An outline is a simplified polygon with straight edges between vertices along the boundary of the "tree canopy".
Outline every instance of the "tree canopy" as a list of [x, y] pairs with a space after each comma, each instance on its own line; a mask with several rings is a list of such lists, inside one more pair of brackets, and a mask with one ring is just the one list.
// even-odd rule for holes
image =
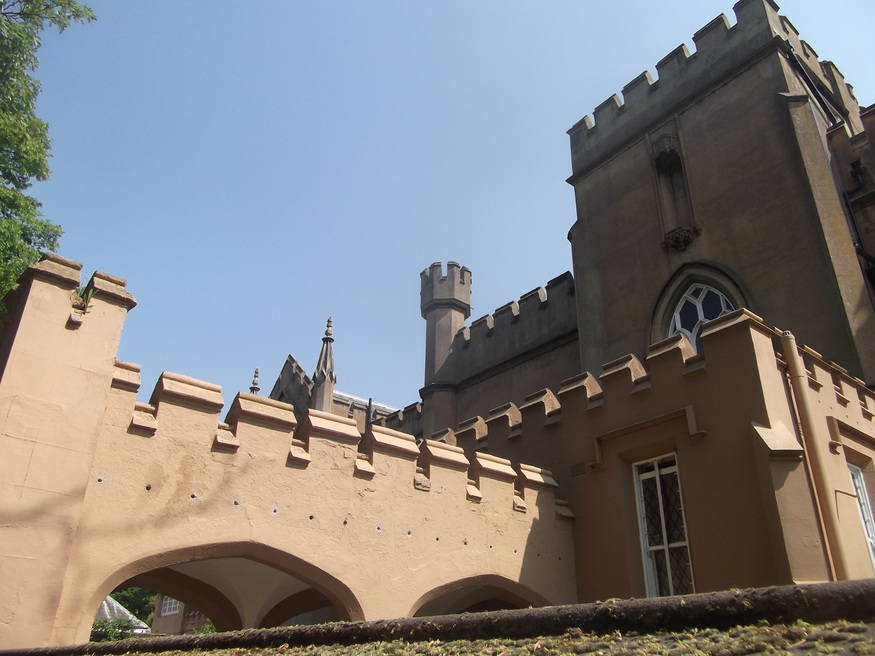
[[150, 590], [137, 587], [130, 587], [114, 591], [111, 596], [136, 617], [141, 620], [147, 623], [151, 623], [153, 607], [156, 594]]
[[43, 218], [40, 203], [25, 192], [35, 180], [46, 180], [49, 174], [48, 160], [51, 143], [48, 134], [48, 125], [35, 115], [35, 105], [41, 86], [32, 74], [38, 66], [37, 51], [40, 45], [40, 33], [50, 26], [62, 31], [75, 22], [91, 22], [95, 17], [89, 6], [75, 0], [0, 0], [0, 299], [8, 291], [25, 268], [37, 259], [41, 251], [56, 249], [62, 232], [60, 227]]

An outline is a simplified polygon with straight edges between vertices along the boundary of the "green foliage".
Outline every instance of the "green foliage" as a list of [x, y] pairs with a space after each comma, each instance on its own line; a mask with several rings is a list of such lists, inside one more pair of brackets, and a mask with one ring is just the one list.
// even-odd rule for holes
[[39, 201], [25, 193], [34, 180], [46, 180], [49, 174], [48, 160], [50, 144], [47, 124], [36, 116], [35, 107], [40, 88], [39, 82], [30, 74], [38, 67], [37, 51], [40, 45], [40, 32], [52, 26], [61, 32], [74, 22], [82, 23], [94, 20], [94, 14], [86, 5], [75, 0], [0, 0], [0, 298], [8, 291], [25, 268], [37, 259], [40, 251], [57, 250], [61, 229], [42, 217]]
[[207, 619], [206, 621], [197, 631], [198, 634], [209, 634], [216, 633], [217, 631], [216, 627], [211, 619]]
[[149, 625], [153, 610], [156, 594], [152, 591], [147, 589], [136, 587], [130, 587], [123, 589], [114, 591], [109, 595], [136, 617]]
[[133, 635], [133, 625], [129, 620], [123, 619], [96, 619], [92, 626], [90, 640], [93, 642], [101, 642], [123, 640], [129, 638]]

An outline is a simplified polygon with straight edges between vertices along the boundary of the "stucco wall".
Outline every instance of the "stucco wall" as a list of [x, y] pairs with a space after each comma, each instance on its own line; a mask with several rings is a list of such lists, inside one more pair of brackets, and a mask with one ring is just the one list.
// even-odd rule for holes
[[[467, 458], [451, 445], [430, 444], [427, 467], [417, 474], [417, 460], [424, 457], [412, 436], [377, 427], [362, 439], [353, 420], [311, 410], [299, 426], [290, 405], [249, 394], [237, 394], [222, 422], [223, 397], [220, 387], [176, 374], [163, 373], [147, 405], [136, 401], [140, 367], [114, 360], [125, 312], [123, 287], [115, 283], [115, 296], [97, 294], [78, 327], [70, 327], [70, 289], [78, 283], [78, 265], [56, 258], [35, 266], [22, 286], [22, 318], [12, 339], [11, 355], [0, 380], [0, 403], [5, 409], [2, 426], [4, 522], [0, 555], [5, 582], [0, 591], [0, 641], [9, 648], [86, 641], [96, 606], [111, 590], [134, 577], [180, 563], [221, 558], [256, 560], [319, 590], [346, 616], [356, 620], [406, 616], [440, 593], [486, 583], [534, 605], [575, 601], [571, 520], [557, 512], [550, 473], [525, 473], [502, 459]], [[255, 598], [233, 600], [239, 616], [256, 625], [268, 610]]]

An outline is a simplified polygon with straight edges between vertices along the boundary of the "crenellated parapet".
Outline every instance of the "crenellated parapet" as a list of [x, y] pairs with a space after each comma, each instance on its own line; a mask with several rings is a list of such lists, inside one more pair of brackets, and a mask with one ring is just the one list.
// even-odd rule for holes
[[[741, 424], [749, 431], [752, 424], [793, 426], [793, 409], [785, 405], [759, 406], [759, 415], [749, 409], [756, 394], [783, 401], [787, 395], [786, 366], [780, 354], [779, 333], [746, 310], [738, 310], [709, 323], [703, 334], [705, 354], [698, 354], [685, 337], [679, 334], [651, 346], [644, 361], [631, 354], [605, 364], [599, 377], [587, 372], [564, 381], [557, 393], [547, 389], [530, 394], [519, 406], [509, 403], [460, 422], [456, 429], [433, 436], [456, 444], [471, 458], [487, 454], [544, 467], [554, 473], [562, 498], [573, 496], [572, 478], [610, 468], [611, 450], [638, 431], [659, 433], [666, 426], [674, 426], [666, 450], [678, 449], [677, 439], [689, 446], [716, 439], [739, 428], [727, 429], [734, 404]], [[802, 352], [808, 368], [810, 388], [819, 390], [818, 406], [829, 415], [861, 434], [875, 436], [875, 395], [865, 384], [834, 363], [828, 363], [806, 346]]]
[[490, 371], [513, 360], [522, 360], [551, 345], [556, 346], [576, 339], [577, 323], [574, 280], [571, 273], [567, 272], [547, 282], [546, 286], [537, 288], [523, 295], [519, 300], [505, 304], [492, 313], [479, 318], [457, 333], [452, 345], [453, 359], [453, 382], [461, 383], [475, 376], [488, 376]]
[[451, 307], [464, 313], [466, 318], [470, 315], [471, 307], [471, 272], [467, 267], [461, 266], [456, 262], [451, 261], [446, 263], [446, 273], [440, 262], [436, 262], [421, 272], [421, 310], [423, 318], [427, 318], [427, 314], [433, 309], [440, 307]]
[[[115, 358], [125, 314], [135, 304], [121, 279], [97, 273], [85, 288], [79, 287], [79, 264], [52, 255], [30, 268], [9, 303], [10, 322], [0, 336], [3, 356], [0, 383], [0, 447], [5, 455], [0, 494], [6, 500], [0, 563], [18, 562], [14, 572], [6, 566], [0, 608], [16, 608], [15, 618], [0, 624], [3, 645], [60, 644], [86, 640], [96, 608], [108, 592], [129, 579], [165, 567], [233, 552], [240, 557], [269, 550], [305, 584], [340, 595], [343, 611], [361, 620], [397, 617], [415, 612], [417, 600], [456, 581], [490, 577], [526, 587], [535, 603], [569, 603], [575, 600], [573, 547], [567, 505], [557, 501], [549, 472], [493, 456], [471, 458], [451, 443], [423, 442], [389, 427], [372, 425], [362, 435], [354, 419], [306, 408], [298, 415], [290, 403], [241, 392], [226, 407], [220, 386], [175, 373], [162, 372], [146, 402], [140, 401], [140, 366]], [[420, 412], [415, 405], [402, 411], [413, 421]]]
[[586, 116], [568, 131], [571, 139], [573, 177], [581, 174], [630, 138], [643, 133], [658, 121], [678, 110], [680, 106], [732, 74], [747, 61], [758, 56], [767, 48], [779, 48], [815, 78], [817, 84], [848, 117], [859, 112], [851, 90], [833, 63], [819, 61], [817, 54], [801, 37], [791, 22], [778, 13], [779, 7], [771, 0], [741, 0], [734, 5], [736, 23], [732, 26], [726, 16], [721, 14], [693, 35], [695, 52], [691, 53], [686, 45], [680, 45], [656, 64], [656, 80], [647, 70], [623, 87], [622, 98], [616, 93], [594, 108], [592, 117]]
[[422, 404], [418, 402], [407, 405], [403, 408], [396, 411], [379, 420], [377, 423], [386, 427], [413, 435], [421, 434], [422, 428]]
[[[223, 453], [243, 460], [253, 457], [267, 445], [276, 456], [273, 466], [286, 475], [297, 471], [305, 479], [313, 472], [313, 484], [327, 484], [324, 475], [373, 480], [386, 475], [406, 477], [411, 488], [428, 491], [433, 478], [450, 479], [443, 471], [461, 472], [454, 490], [443, 490], [472, 502], [504, 500], [508, 511], [525, 511], [515, 499], [523, 489], [555, 489], [549, 472], [490, 456], [468, 458], [460, 446], [431, 440], [417, 442], [411, 435], [373, 424], [362, 436], [352, 419], [310, 409], [299, 423], [291, 405], [264, 397], [241, 392], [236, 395], [222, 421], [219, 416], [224, 405], [220, 386], [166, 371], [161, 375], [147, 404], [135, 401], [140, 386], [138, 366], [116, 360], [112, 385], [113, 397], [107, 415], [107, 438], [106, 448], [115, 450], [118, 439], [144, 439], [139, 464], [144, 465], [143, 455], [150, 451], [157, 462], [174, 457], [173, 449], [183, 449], [187, 459], [210, 461], [213, 453]], [[488, 491], [481, 492], [484, 467]], [[263, 470], [260, 474], [268, 481], [273, 474]], [[540, 471], [543, 479], [533, 478], [531, 472]]]

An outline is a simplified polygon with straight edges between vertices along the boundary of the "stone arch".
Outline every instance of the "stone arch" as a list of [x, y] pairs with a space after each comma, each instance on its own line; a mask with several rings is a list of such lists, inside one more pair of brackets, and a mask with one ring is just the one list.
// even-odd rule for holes
[[[289, 574], [309, 585], [331, 605], [336, 608], [342, 620], [363, 620], [364, 614], [361, 603], [347, 586], [329, 573], [299, 557], [272, 546], [250, 541], [229, 542], [193, 545], [165, 552], [158, 552], [129, 563], [117, 570], [95, 587], [83, 605], [85, 611], [80, 620], [79, 635], [87, 638], [94, 614], [102, 601], [113, 590], [127, 583], [153, 588], [158, 584], [171, 595], [176, 596], [165, 584], [170, 573], [169, 567], [183, 563], [221, 558], [247, 558]], [[189, 600], [217, 623], [217, 627], [244, 628], [239, 613], [233, 603], [213, 587], [200, 581], [188, 588], [189, 581], [183, 580], [177, 571], [172, 575], [178, 578], [174, 589], [184, 601]], [[208, 599], [214, 592], [218, 596]]]
[[141, 574], [125, 581], [122, 585], [142, 587], [155, 591], [159, 591], [182, 601], [187, 605], [195, 607], [212, 620], [217, 630], [221, 632], [243, 629], [243, 623], [239, 612], [233, 603], [218, 589], [204, 582], [179, 572], [175, 572], [166, 567]]
[[648, 333], [648, 343], [645, 348], [668, 337], [669, 326], [677, 304], [691, 286], [698, 283], [714, 288], [726, 297], [736, 308], [749, 307], [748, 296], [744, 291], [738, 277], [726, 268], [713, 263], [688, 263], [680, 267], [672, 276], [659, 293], [650, 318], [650, 329]]
[[537, 607], [551, 605], [550, 601], [522, 584], [498, 575], [489, 574], [463, 578], [437, 587], [422, 595], [413, 605], [407, 616], [422, 616], [514, 608]]
[[329, 599], [317, 589], [310, 589], [291, 595], [278, 603], [266, 613], [259, 624], [259, 628], [267, 628], [278, 626], [290, 618], [323, 608], [332, 605]]

